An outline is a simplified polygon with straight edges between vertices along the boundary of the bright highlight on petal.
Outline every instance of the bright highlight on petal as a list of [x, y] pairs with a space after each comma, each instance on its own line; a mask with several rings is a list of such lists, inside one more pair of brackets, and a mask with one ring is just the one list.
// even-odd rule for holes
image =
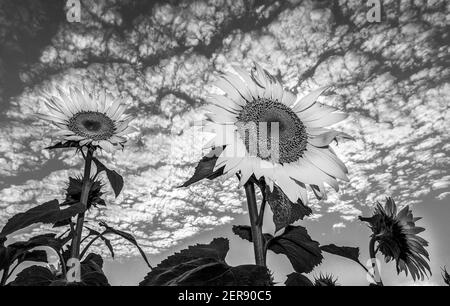
[[258, 179], [263, 178], [270, 188], [274, 183], [279, 186], [292, 202], [307, 201], [306, 188], [310, 187], [319, 198], [326, 197], [324, 183], [338, 190], [337, 179], [348, 180], [348, 170], [329, 146], [332, 141], [339, 137], [351, 139], [349, 135], [325, 127], [341, 121], [347, 117], [346, 113], [337, 112], [335, 108], [318, 103], [317, 99], [326, 89], [325, 87], [314, 91], [302, 98], [298, 98], [291, 92], [284, 89], [279, 81], [256, 63], [250, 75], [242, 69], [235, 66], [236, 74], [230, 73], [220, 77], [215, 84], [225, 95], [212, 94], [209, 99], [210, 104], [206, 109], [210, 122], [208, 128], [215, 131], [216, 136], [207, 144], [217, 147], [226, 146], [218, 158], [216, 168], [224, 167], [225, 174], [240, 174], [240, 184], [244, 184], [253, 175]]
[[123, 147], [126, 141], [125, 136], [130, 130], [128, 124], [133, 118], [124, 114], [126, 107], [122, 104], [120, 100], [112, 101], [111, 97], [101, 92], [98, 97], [94, 97], [89, 93], [84, 90], [76, 89], [65, 89], [58, 87], [53, 92], [44, 92], [44, 103], [47, 109], [45, 114], [38, 114], [38, 117], [52, 123], [61, 130], [54, 133], [54, 136], [63, 138], [64, 141], [78, 141], [81, 147], [90, 144], [98, 146], [107, 151], [111, 151], [116, 147]]

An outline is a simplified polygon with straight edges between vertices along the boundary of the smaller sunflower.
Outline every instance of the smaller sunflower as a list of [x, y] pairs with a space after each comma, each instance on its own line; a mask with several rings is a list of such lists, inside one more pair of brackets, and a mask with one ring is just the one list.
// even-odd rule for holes
[[414, 218], [412, 212], [407, 205], [402, 210], [397, 213], [397, 206], [392, 198], [387, 198], [384, 208], [379, 202], [375, 210], [373, 216], [368, 218], [363, 217], [359, 217], [360, 221], [368, 222], [373, 233], [372, 237], [378, 244], [378, 249], [385, 257], [386, 263], [395, 260], [398, 274], [403, 271], [408, 275], [408, 270], [411, 274], [413, 280], [419, 279], [423, 280], [429, 271], [431, 276], [430, 266], [425, 259], [429, 260], [429, 255], [425, 248], [429, 243], [425, 240], [417, 235], [424, 231], [424, 228], [415, 226], [415, 222], [422, 218]]
[[[66, 198], [62, 205], [71, 205], [80, 202], [81, 198], [83, 182], [83, 179], [78, 177], [75, 178], [69, 177], [69, 182], [68, 186], [66, 190]], [[88, 209], [92, 207], [92, 206], [97, 207], [98, 205], [105, 206], [106, 204], [102, 196], [104, 194], [102, 191], [103, 184], [99, 180], [95, 180], [90, 177], [90, 186], [88, 199], [87, 204]]]
[[129, 124], [133, 117], [124, 114], [126, 107], [122, 104], [120, 100], [113, 101], [111, 97], [102, 92], [96, 98], [85, 90], [81, 90], [77, 88], [63, 89], [57, 86], [56, 90], [44, 92], [44, 97], [43, 99], [47, 109], [44, 114], [38, 114], [39, 118], [50, 122], [60, 130], [53, 134], [57, 137], [62, 137], [64, 141], [76, 141], [81, 146], [92, 144], [108, 151], [112, 151], [116, 145], [123, 147], [126, 141], [125, 135], [132, 131]]
[[325, 274], [320, 273], [320, 275], [314, 277], [314, 285], [317, 286], [339, 286], [339, 284], [337, 282], [337, 278], [336, 278], [331, 274]]

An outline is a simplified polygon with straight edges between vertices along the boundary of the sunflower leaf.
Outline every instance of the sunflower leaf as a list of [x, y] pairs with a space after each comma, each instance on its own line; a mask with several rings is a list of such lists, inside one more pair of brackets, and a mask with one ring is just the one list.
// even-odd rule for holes
[[[233, 233], [240, 237], [241, 238], [250, 242], [253, 242], [252, 237], [251, 227], [250, 226], [246, 226], [240, 225], [238, 226], [234, 225], [232, 229]], [[263, 234], [266, 244], [271, 238], [272, 240], [273, 236], [269, 234], [265, 233], [267, 234]]]
[[269, 188], [265, 188], [266, 192], [266, 199], [270, 206], [273, 213], [273, 221], [275, 225], [276, 229], [275, 230], [276, 232], [299, 220], [303, 220], [304, 216], [308, 216], [312, 213], [312, 209], [303, 204], [300, 200], [296, 203], [291, 202], [289, 199], [279, 187], [275, 185], [272, 193]]
[[136, 246], [136, 247], [140, 253], [147, 265], [147, 266], [151, 268], [151, 266], [144, 252], [137, 242], [135, 238], [130, 234], [126, 232], [115, 229], [111, 227], [104, 222], [100, 222], [100, 226], [104, 227], [106, 229], [105, 230], [102, 234], [102, 235], [113, 234], [117, 235], [123, 238], [131, 243]]
[[287, 276], [285, 283], [286, 286], [314, 286], [314, 284], [304, 275], [299, 273], [293, 272]]
[[97, 168], [97, 172], [99, 173], [103, 171], [105, 171], [107, 175], [108, 180], [115, 194], [116, 198], [118, 197], [122, 189], [123, 189], [124, 183], [123, 177], [114, 170], [109, 169], [102, 163], [96, 158], [94, 156], [93, 160]]
[[28, 251], [23, 254], [18, 258], [18, 262], [19, 264], [26, 261], [41, 262], [45, 263], [48, 262], [47, 252], [44, 250], [31, 250], [33, 251]]
[[85, 211], [85, 207], [80, 203], [72, 205], [65, 209], [62, 209], [57, 200], [53, 200], [32, 208], [25, 212], [17, 214], [10, 219], [8, 221], [0, 233], [0, 238], [27, 227], [27, 226], [38, 223], [55, 223], [62, 220], [65, 220]]
[[287, 256], [295, 271], [299, 273], [308, 273], [312, 271], [314, 267], [320, 264], [323, 258], [319, 244], [319, 243], [311, 239], [305, 228], [300, 226], [288, 226], [282, 235], [275, 237], [269, 241], [268, 249], [269, 249], [277, 254], [283, 254]]
[[337, 255], [354, 261], [360, 264], [359, 259], [359, 248], [357, 247], [337, 246], [334, 244], [329, 244], [331, 245], [320, 246], [321, 250], [331, 254]]
[[140, 284], [142, 286], [155, 286], [164, 285], [181, 286], [185, 285], [194, 286], [209, 286], [251, 285], [256, 286], [272, 285], [271, 277], [266, 267], [254, 265], [229, 266], [225, 261], [225, 258], [229, 249], [229, 243], [227, 239], [223, 238], [218, 238], [213, 240], [210, 244], [199, 244], [194, 246], [190, 246], [180, 252], [170, 256], [164, 260], [148, 274]]
[[201, 159], [195, 169], [193, 176], [179, 187], [187, 187], [197, 182], [206, 178], [211, 180], [216, 178], [222, 175], [224, 167], [222, 167], [214, 171], [214, 168], [219, 155], [224, 150], [225, 146], [221, 148], [216, 148], [214, 149]]
[[72, 148], [79, 148], [79, 142], [77, 141], [67, 141], [65, 142], [59, 142], [54, 145], [47, 147], [44, 149], [51, 150], [55, 149]]
[[41, 266], [34, 265], [27, 268], [18, 273], [16, 279], [7, 285], [14, 286], [48, 286], [58, 279], [49, 269]]

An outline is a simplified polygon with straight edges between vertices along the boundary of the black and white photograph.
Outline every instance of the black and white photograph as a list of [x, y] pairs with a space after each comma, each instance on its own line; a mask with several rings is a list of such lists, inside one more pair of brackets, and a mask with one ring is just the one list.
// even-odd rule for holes
[[0, 0], [0, 291], [19, 286], [42, 287], [140, 286], [143, 294], [162, 295], [174, 303], [270, 303], [284, 295], [297, 296], [326, 289], [300, 287], [371, 287], [450, 286], [450, 1], [443, 0]]

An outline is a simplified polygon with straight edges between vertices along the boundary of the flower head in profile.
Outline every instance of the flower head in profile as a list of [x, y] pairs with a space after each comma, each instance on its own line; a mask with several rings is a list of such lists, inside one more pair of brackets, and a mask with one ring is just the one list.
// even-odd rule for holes
[[373, 216], [368, 218], [360, 217], [361, 221], [368, 222], [373, 233], [372, 237], [378, 244], [378, 250], [385, 256], [386, 262], [395, 261], [397, 270], [397, 273], [404, 271], [406, 275], [410, 272], [414, 280], [419, 279], [423, 280], [428, 271], [431, 274], [430, 266], [425, 259], [429, 260], [429, 255], [425, 248], [429, 243], [425, 240], [417, 235], [426, 229], [415, 226], [415, 222], [421, 219], [413, 216], [412, 212], [407, 205], [397, 213], [397, 206], [392, 198], [387, 198], [384, 208], [379, 202], [376, 207]]
[[133, 117], [124, 114], [126, 107], [122, 104], [120, 100], [113, 101], [109, 95], [101, 92], [96, 98], [84, 89], [74, 88], [65, 88], [57, 87], [56, 90], [44, 93], [44, 102], [46, 106], [46, 112], [38, 115], [40, 118], [50, 122], [59, 129], [53, 136], [61, 137], [63, 141], [72, 141], [79, 142], [79, 146], [91, 145], [100, 147], [108, 151], [112, 151], [117, 146], [122, 147], [126, 141], [124, 136], [130, 132], [129, 123]]
[[240, 183], [244, 184], [253, 174], [258, 180], [263, 178], [272, 191], [276, 183], [293, 203], [300, 201], [307, 203], [307, 186], [311, 188], [318, 198], [326, 198], [325, 184], [339, 190], [337, 179], [348, 180], [346, 167], [329, 146], [337, 137], [350, 138], [347, 134], [325, 128], [347, 118], [347, 114], [338, 111], [334, 108], [317, 102], [317, 98], [324, 92], [326, 88], [320, 88], [301, 98], [283, 88], [280, 82], [257, 64], [250, 75], [238, 67], [234, 67], [237, 74], [230, 73], [221, 77], [215, 84], [225, 95], [212, 94], [209, 99], [210, 103], [206, 108], [210, 122], [205, 130], [216, 134], [206, 147], [224, 148], [217, 160], [214, 170], [223, 168], [225, 175], [240, 174]]
[[337, 282], [337, 278], [336, 278], [331, 274], [327, 274], [323, 275], [321, 272], [320, 275], [315, 277], [314, 278], [314, 285], [317, 286], [339, 286], [339, 284]]
[[[73, 178], [69, 176], [69, 183], [66, 190], [66, 198], [63, 204], [70, 205], [80, 202], [81, 198], [83, 182], [82, 178], [78, 177]], [[93, 206], [96, 207], [99, 205], [104, 206], [106, 205], [104, 200], [102, 198], [103, 193], [102, 190], [103, 185], [100, 181], [96, 179], [90, 178], [89, 184], [90, 188], [87, 203], [87, 207], [88, 209]]]

